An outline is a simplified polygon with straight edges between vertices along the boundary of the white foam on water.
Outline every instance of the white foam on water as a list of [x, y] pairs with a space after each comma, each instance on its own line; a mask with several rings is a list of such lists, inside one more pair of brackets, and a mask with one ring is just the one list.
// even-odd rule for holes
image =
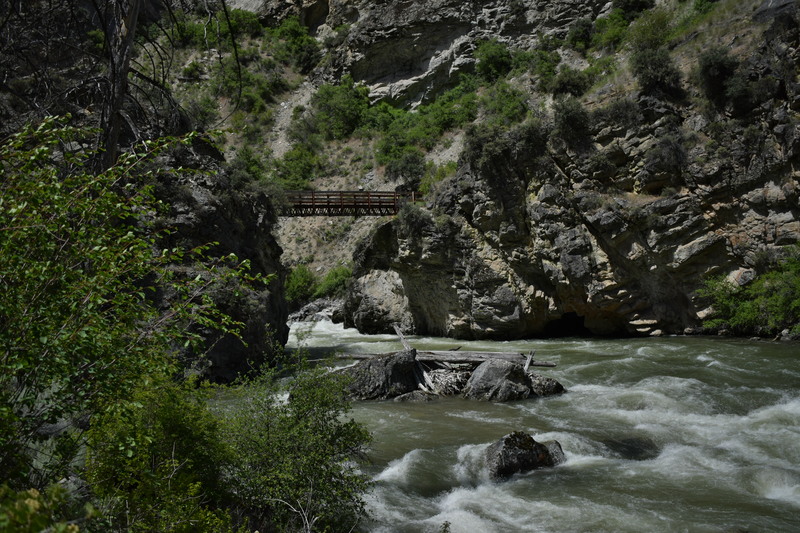
[[456, 461], [452, 468], [453, 473], [456, 479], [461, 485], [470, 486], [474, 486], [482, 482], [488, 481], [488, 471], [486, 467], [485, 454], [489, 444], [474, 444], [472, 445], [464, 445], [458, 448], [456, 455]]
[[769, 499], [784, 501], [800, 508], [800, 474], [779, 469], [773, 468], [764, 468], [758, 470], [753, 477], [751, 481], [752, 486], [756, 494]]
[[390, 462], [387, 467], [374, 478], [375, 481], [393, 482], [403, 484], [409, 481], [409, 474], [416, 463], [422, 459], [423, 450], [416, 449], [407, 453], [401, 458]]

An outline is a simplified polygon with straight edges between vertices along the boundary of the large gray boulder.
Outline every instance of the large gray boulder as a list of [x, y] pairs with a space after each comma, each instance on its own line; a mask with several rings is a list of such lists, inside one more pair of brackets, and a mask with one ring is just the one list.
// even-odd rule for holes
[[524, 371], [522, 365], [503, 360], [488, 360], [480, 364], [470, 378], [464, 390], [464, 396], [469, 399], [473, 399], [504, 402], [528, 398], [531, 394], [530, 380]]
[[525, 399], [532, 396], [540, 397], [563, 393], [565, 389], [559, 382], [554, 379], [526, 373], [522, 365], [504, 360], [492, 359], [480, 364], [469, 379], [464, 389], [464, 396], [469, 399], [503, 402]]
[[351, 378], [349, 385], [349, 396], [355, 400], [381, 400], [393, 398], [417, 390], [417, 381], [415, 376], [416, 350], [411, 349], [362, 361], [353, 366], [345, 368], [341, 372]]
[[486, 461], [490, 477], [494, 480], [501, 480], [506, 479], [517, 473], [522, 473], [545, 467], [552, 467], [565, 461], [565, 456], [560, 444], [556, 441], [550, 441], [543, 443], [536, 442], [531, 435], [523, 432], [513, 432], [503, 437], [491, 445], [486, 449]]

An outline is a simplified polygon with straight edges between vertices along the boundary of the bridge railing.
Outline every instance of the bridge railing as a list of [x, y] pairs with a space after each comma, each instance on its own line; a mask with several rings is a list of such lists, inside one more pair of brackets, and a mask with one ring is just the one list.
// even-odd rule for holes
[[282, 211], [282, 216], [336, 216], [387, 215], [396, 214], [404, 202], [416, 202], [420, 199], [417, 193], [370, 191], [285, 191], [285, 205]]

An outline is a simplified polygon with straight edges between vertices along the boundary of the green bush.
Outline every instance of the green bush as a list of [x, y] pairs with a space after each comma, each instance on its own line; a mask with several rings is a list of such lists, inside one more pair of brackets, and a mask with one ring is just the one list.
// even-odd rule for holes
[[485, 114], [485, 121], [488, 122], [507, 125], [522, 121], [526, 118], [528, 111], [527, 95], [504, 81], [499, 81], [487, 89], [480, 101], [481, 106]]
[[345, 75], [339, 85], [323, 84], [311, 100], [314, 129], [328, 140], [346, 138], [363, 124], [369, 105], [369, 90], [363, 86], [357, 86], [350, 75]]
[[580, 71], [567, 67], [563, 67], [552, 82], [551, 91], [555, 96], [564, 95], [581, 96], [586, 92], [593, 82], [591, 74], [585, 71]]
[[289, 17], [283, 21], [279, 27], [270, 31], [270, 35], [275, 39], [274, 52], [276, 58], [299, 69], [303, 73], [309, 72], [319, 61], [321, 57], [319, 44], [308, 32], [308, 28], [302, 25], [297, 17]]
[[431, 193], [435, 185], [448, 177], [455, 175], [458, 167], [457, 163], [455, 161], [451, 161], [443, 165], [438, 166], [431, 162], [426, 165], [425, 173], [419, 184], [418, 191], [424, 195]]
[[476, 67], [477, 74], [485, 80], [491, 82], [503, 77], [510, 72], [513, 65], [512, 54], [506, 45], [501, 43], [495, 39], [491, 39], [480, 43], [474, 53], [477, 62]]
[[[6, 140], [0, 148], [0, 309], [3, 324], [0, 333], [0, 473], [11, 488], [43, 488], [65, 476], [83, 441], [81, 432], [64, 431], [45, 438], [40, 430], [58, 421], [66, 421], [102, 409], [130, 395], [144, 380], [175, 371], [174, 347], [185, 345], [201, 350], [200, 336], [191, 334], [188, 324], [199, 323], [233, 333], [238, 325], [195, 291], [245, 274], [230, 257], [203, 265], [208, 276], [176, 281], [172, 263], [192, 264], [202, 258], [203, 247], [194, 252], [161, 249], [155, 242], [155, 230], [144, 222], [133, 226], [140, 213], [157, 213], [159, 208], [146, 188], [136, 188], [134, 181], [152, 170], [152, 156], [167, 147], [167, 142], [148, 144], [144, 154], [124, 154], [117, 165], [98, 175], [87, 172], [93, 153], [61, 153], [60, 148], [66, 143], [91, 142], [93, 133], [68, 128], [51, 118], [37, 128], [30, 127]], [[173, 291], [175, 308], [155, 309], [148, 298], [158, 289]]]
[[409, 146], [399, 157], [395, 157], [389, 160], [386, 166], [386, 173], [389, 178], [393, 180], [402, 179], [407, 182], [416, 183], [422, 178], [425, 170], [425, 162], [423, 154], [417, 149]]
[[705, 322], [705, 326], [717, 329], [725, 329], [737, 335], [750, 335], [775, 336], [786, 328], [795, 334], [800, 334], [800, 249], [796, 245], [788, 257], [774, 265], [772, 269], [759, 275], [754, 281], [743, 287], [735, 285], [722, 278], [715, 278], [706, 282], [699, 294], [711, 300], [713, 312], [710, 319]]
[[536, 49], [530, 52], [526, 51], [515, 54], [514, 59], [515, 69], [524, 69], [529, 71], [539, 78], [539, 90], [549, 92], [552, 81], [556, 74], [557, 68], [561, 60], [560, 55], [555, 51], [551, 51], [540, 49]]
[[650, 50], [656, 50], [666, 45], [673, 28], [673, 15], [667, 10], [663, 8], [659, 8], [651, 11], [641, 17], [629, 26], [628, 33], [628, 39], [634, 53]]
[[579, 52], [585, 52], [591, 45], [595, 29], [592, 20], [584, 17], [576, 20], [570, 27], [565, 42], [568, 46]]
[[595, 27], [592, 39], [592, 46], [596, 48], [614, 50], [623, 42], [627, 35], [629, 23], [622, 10], [617, 8], [612, 10], [607, 16], [596, 19], [595, 23]]
[[313, 294], [313, 298], [334, 297], [340, 297], [344, 295], [348, 283], [352, 276], [352, 270], [346, 266], [340, 266], [332, 269], [328, 272], [319, 284]]
[[461, 126], [475, 118], [478, 106], [475, 81], [470, 78], [463, 78], [459, 85], [443, 94], [432, 103], [421, 106], [414, 112], [396, 109], [384, 104], [375, 107], [368, 112], [366, 124], [383, 125], [382, 136], [378, 142], [376, 158], [379, 164], [386, 165], [393, 164], [407, 167], [413, 162], [414, 154], [419, 152], [418, 148], [431, 149], [439, 140], [444, 132], [452, 128]]
[[312, 296], [317, 289], [318, 285], [317, 278], [307, 265], [299, 264], [290, 271], [285, 284], [285, 292], [286, 300], [291, 303], [294, 307], [298, 307], [304, 303], [310, 301]]
[[693, 6], [693, 10], [697, 13], [703, 15], [709, 12], [714, 9], [717, 0], [694, 0]]
[[249, 519], [249, 529], [264, 531], [353, 531], [364, 514], [363, 495], [369, 487], [368, 477], [360, 472], [353, 461], [360, 457], [371, 437], [362, 426], [346, 416], [349, 409], [343, 376], [320, 368], [301, 371], [286, 387], [280, 387], [276, 376], [268, 374], [250, 381], [228, 394], [228, 408], [222, 413], [225, 418], [224, 433], [233, 453], [232, 460], [226, 470], [226, 480], [235, 495], [234, 508]]
[[224, 508], [224, 503], [228, 498], [221, 484], [221, 474], [227, 451], [218, 427], [219, 423], [207, 408], [207, 398], [196, 390], [167, 380], [149, 384], [119, 404], [95, 416], [88, 434], [86, 477], [91, 486], [109, 530], [152, 531], [205, 531], [211, 533], [230, 530], [230, 518]]
[[582, 144], [588, 140], [590, 134], [591, 118], [588, 112], [578, 99], [571, 97], [560, 98], [555, 101], [553, 110], [554, 134], [564, 140], [568, 145], [575, 146]]
[[728, 85], [738, 66], [738, 60], [729, 54], [727, 49], [719, 46], [715, 46], [701, 53], [698, 59], [698, 76], [701, 88], [708, 99], [719, 107], [723, 107], [727, 99], [726, 93]]
[[273, 177], [282, 188], [289, 190], [309, 189], [311, 180], [322, 174], [323, 166], [323, 161], [309, 144], [296, 144], [281, 158], [275, 161]]
[[679, 95], [681, 91], [681, 75], [666, 48], [662, 47], [655, 49], [645, 49], [633, 53], [630, 60], [633, 73], [636, 78], [643, 93], [648, 94]]

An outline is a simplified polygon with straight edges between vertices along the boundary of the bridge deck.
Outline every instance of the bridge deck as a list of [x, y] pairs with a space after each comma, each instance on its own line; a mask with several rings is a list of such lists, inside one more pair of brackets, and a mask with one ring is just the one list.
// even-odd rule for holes
[[379, 216], [396, 214], [404, 203], [418, 200], [416, 193], [370, 191], [286, 191], [286, 202], [280, 216], [294, 217], [305, 216]]

